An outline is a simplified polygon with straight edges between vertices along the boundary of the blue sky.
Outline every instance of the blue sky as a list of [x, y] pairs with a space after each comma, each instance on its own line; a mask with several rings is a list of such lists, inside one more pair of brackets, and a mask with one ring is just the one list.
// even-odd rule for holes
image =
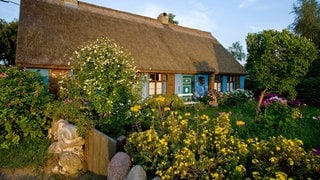
[[[239, 41], [245, 48], [245, 39], [248, 33], [255, 33], [263, 30], [270, 29], [281, 30], [288, 27], [294, 20], [294, 14], [291, 13], [293, 9], [293, 3], [298, 2], [295, 0], [134, 0], [81, 0], [84, 2], [110, 8], [150, 17], [155, 18], [162, 12], [172, 13], [176, 15], [175, 19], [179, 21], [179, 25], [211, 32], [212, 35], [226, 48], [230, 47], [234, 42]], [[8, 22], [19, 18], [19, 5], [12, 3], [5, 3], [0, 1], [0, 18], [4, 19]], [[10, 0], [13, 2], [20, 3], [20, 0]]]

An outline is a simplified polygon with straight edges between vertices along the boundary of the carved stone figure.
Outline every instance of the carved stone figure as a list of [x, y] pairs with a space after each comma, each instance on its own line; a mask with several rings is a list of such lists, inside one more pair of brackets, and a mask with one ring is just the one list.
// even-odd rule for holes
[[[83, 146], [85, 141], [82, 137], [78, 135], [77, 131], [77, 127], [69, 123], [65, 120], [60, 120], [52, 122], [51, 127], [48, 132], [49, 138], [53, 140], [52, 144], [48, 147], [48, 153], [51, 153], [59, 155], [59, 161], [57, 166], [52, 169], [53, 173], [70, 174], [74, 174], [83, 169], [83, 156], [84, 158], [83, 151]], [[76, 164], [72, 163], [76, 162]]]

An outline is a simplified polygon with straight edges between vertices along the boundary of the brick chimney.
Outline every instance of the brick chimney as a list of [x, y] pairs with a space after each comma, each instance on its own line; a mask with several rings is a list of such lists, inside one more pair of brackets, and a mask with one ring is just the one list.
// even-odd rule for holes
[[164, 12], [165, 13], [162, 13], [157, 17], [158, 21], [159, 21], [163, 24], [168, 24], [169, 23], [169, 19], [168, 14]]

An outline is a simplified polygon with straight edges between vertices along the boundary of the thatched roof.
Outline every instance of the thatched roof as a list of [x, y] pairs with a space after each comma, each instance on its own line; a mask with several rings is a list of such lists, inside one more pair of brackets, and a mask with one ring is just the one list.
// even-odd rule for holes
[[85, 43], [96, 39], [100, 37], [107, 37], [114, 40], [118, 44], [131, 53], [139, 70], [144, 71], [183, 73], [219, 73], [246, 74], [244, 69], [209, 32], [192, 29], [171, 24], [165, 25], [155, 19], [101, 7], [81, 2], [75, 7], [67, 6], [60, 0], [21, 0], [16, 61], [18, 65], [33, 67], [49, 67], [66, 68], [69, 58], [74, 50]]

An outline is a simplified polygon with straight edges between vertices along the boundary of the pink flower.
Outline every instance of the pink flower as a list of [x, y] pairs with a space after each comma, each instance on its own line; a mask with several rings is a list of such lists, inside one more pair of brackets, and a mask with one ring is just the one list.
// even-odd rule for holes
[[8, 77], [8, 74], [4, 73], [0, 73], [0, 78], [4, 78]]

